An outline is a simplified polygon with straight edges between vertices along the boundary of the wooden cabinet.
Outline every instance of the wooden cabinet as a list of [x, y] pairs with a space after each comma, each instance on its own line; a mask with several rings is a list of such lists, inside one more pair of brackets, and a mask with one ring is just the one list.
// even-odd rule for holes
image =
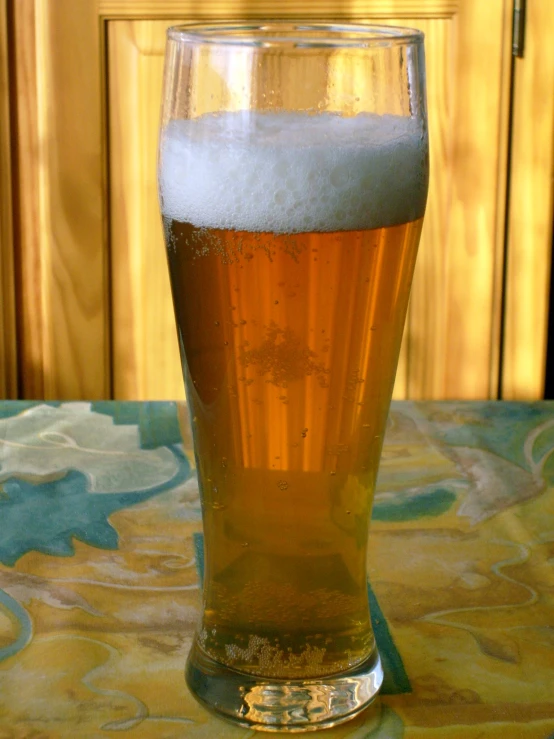
[[[550, 259], [552, 137], [554, 105], [547, 92], [554, 88], [554, 53], [547, 43], [554, 31], [548, 0], [534, 0], [529, 9], [526, 57], [513, 65], [511, 54], [512, 0], [352, 0], [348, 2], [255, 1], [129, 0], [19, 0], [11, 3], [14, 119], [16, 188], [16, 288], [18, 354], [22, 397], [75, 398], [179, 398], [183, 393], [156, 192], [156, 151], [166, 27], [189, 18], [287, 16], [353, 18], [418, 27], [425, 32], [431, 145], [431, 184], [428, 208], [395, 392], [398, 398], [496, 398], [500, 375], [506, 397], [538, 397], [542, 394]], [[511, 91], [514, 78], [514, 123], [523, 130], [523, 138], [514, 130], [509, 161]], [[510, 166], [512, 199], [507, 211], [507, 185]], [[532, 104], [532, 121], [517, 107]]]

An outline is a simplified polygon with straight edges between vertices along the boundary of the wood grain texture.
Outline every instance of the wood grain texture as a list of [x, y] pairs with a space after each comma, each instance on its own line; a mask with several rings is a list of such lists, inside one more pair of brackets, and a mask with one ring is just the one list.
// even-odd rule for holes
[[454, 143], [451, 130], [453, 65], [446, 62], [455, 52], [455, 21], [426, 21], [418, 19], [418, 26], [426, 35], [427, 96], [430, 138], [430, 180], [428, 202], [412, 290], [403, 348], [406, 354], [406, 382], [405, 397], [420, 398], [424, 397], [435, 398], [447, 395], [446, 381], [447, 319], [449, 303], [447, 276], [449, 251], [447, 237], [454, 173], [451, 154]]
[[17, 398], [17, 368], [16, 345], [15, 299], [14, 248], [12, 212], [13, 207], [12, 190], [12, 179], [10, 109], [10, 93], [7, 4], [3, 1], [0, 5], [0, 398]]
[[546, 358], [554, 199], [554, 12], [551, 0], [534, 0], [527, 3], [527, 21], [524, 58], [515, 60], [514, 113], [511, 168], [511, 188], [508, 239], [504, 356], [503, 367], [503, 399], [534, 399], [543, 397]]
[[196, 0], [98, 0], [99, 13], [110, 18], [167, 18], [171, 17], [186, 18], [197, 18], [277, 17], [298, 16], [319, 18], [326, 17], [366, 17], [370, 5], [372, 18], [439, 17], [448, 17], [454, 15], [459, 9], [461, 0], [371, 0], [319, 0], [310, 3], [300, 0], [226, 0], [205, 0], [201, 3]]
[[431, 173], [430, 196], [412, 295], [409, 323], [409, 377], [408, 396], [414, 398], [453, 398], [462, 399], [496, 397], [495, 372], [498, 366], [498, 328], [502, 301], [498, 289], [502, 265], [503, 238], [497, 227], [498, 211], [505, 202], [505, 179], [500, 173], [506, 166], [504, 143], [508, 126], [507, 88], [509, 68], [506, 62], [506, 2], [483, 3], [478, 0], [468, 0], [461, 5], [459, 14], [448, 23], [409, 21], [427, 32], [426, 45], [431, 152]]
[[19, 0], [14, 4], [17, 90], [19, 231], [21, 240], [19, 312], [21, 317], [19, 341], [22, 366], [22, 392], [24, 397], [64, 398], [100, 398], [110, 396], [109, 367], [107, 266], [104, 235], [101, 59], [102, 52], [96, 4], [88, 0]]
[[175, 21], [142, 22], [120, 21], [108, 23], [110, 170], [111, 240], [112, 249], [114, 397], [118, 399], [138, 398], [173, 399], [185, 397], [157, 195], [156, 156], [162, 88], [163, 59], [165, 44], [165, 29]]
[[38, 71], [36, 37], [36, 9], [33, 0], [24, 0], [14, 6], [15, 95], [11, 102], [16, 106], [17, 173], [16, 192], [17, 201], [16, 222], [19, 250], [17, 282], [18, 336], [19, 358], [21, 365], [21, 383], [20, 392], [22, 397], [37, 398], [44, 397], [45, 341], [48, 319], [43, 310], [43, 256], [41, 252], [40, 211], [40, 191], [38, 177], [38, 169], [40, 140], [38, 116], [37, 81]]

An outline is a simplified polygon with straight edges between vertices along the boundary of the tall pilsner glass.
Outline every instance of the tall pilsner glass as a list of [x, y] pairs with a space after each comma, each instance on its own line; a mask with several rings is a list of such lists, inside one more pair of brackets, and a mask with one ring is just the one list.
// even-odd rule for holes
[[374, 489], [429, 184], [423, 35], [411, 29], [272, 20], [266, 23], [193, 24], [168, 30], [159, 161], [159, 189], [175, 311], [193, 433], [203, 511], [205, 559], [202, 615], [186, 669], [187, 684], [203, 705], [244, 726], [270, 730], [306, 730], [335, 725], [357, 714], [375, 697], [382, 681], [382, 669], [371, 626], [366, 577], [368, 530]]

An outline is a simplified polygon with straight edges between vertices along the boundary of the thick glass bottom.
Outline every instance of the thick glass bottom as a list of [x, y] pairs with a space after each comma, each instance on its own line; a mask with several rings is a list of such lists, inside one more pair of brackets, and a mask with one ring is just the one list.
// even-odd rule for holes
[[368, 706], [377, 695], [383, 680], [383, 672], [379, 655], [376, 648], [368, 659], [346, 672], [326, 677], [289, 680], [263, 678], [233, 670], [212, 660], [194, 643], [185, 669], [187, 684], [195, 697], [208, 709], [238, 725], [255, 730], [301, 732], [332, 727], [353, 718]]

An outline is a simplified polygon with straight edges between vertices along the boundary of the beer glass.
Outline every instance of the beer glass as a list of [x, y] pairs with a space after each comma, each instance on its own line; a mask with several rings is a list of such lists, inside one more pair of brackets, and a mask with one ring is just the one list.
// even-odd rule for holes
[[373, 494], [427, 195], [428, 156], [423, 35], [412, 29], [331, 23], [274, 21], [191, 24], [168, 30], [159, 157], [159, 191], [175, 313], [194, 442], [204, 526], [204, 571], [202, 615], [186, 667], [187, 684], [202, 704], [240, 725], [265, 730], [311, 730], [335, 725], [359, 713], [378, 694], [383, 671], [371, 627], [366, 580], [368, 533]]

